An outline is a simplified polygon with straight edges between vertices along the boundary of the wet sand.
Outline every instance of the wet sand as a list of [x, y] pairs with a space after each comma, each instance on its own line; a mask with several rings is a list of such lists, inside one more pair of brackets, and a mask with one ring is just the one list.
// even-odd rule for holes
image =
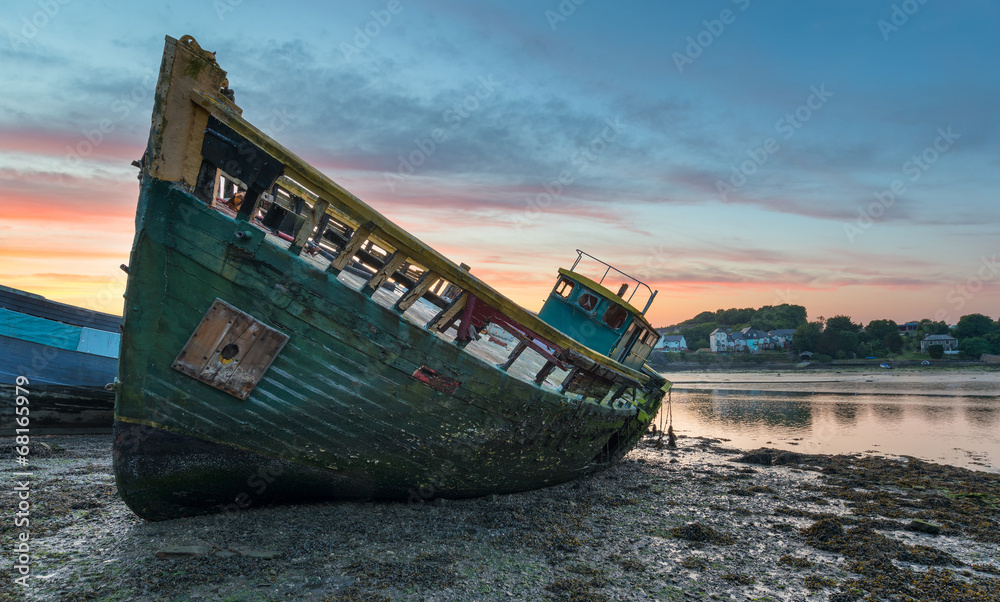
[[[705, 599], [770, 600], [855, 599], [1000, 600], [1000, 476], [914, 461], [852, 456], [809, 456], [774, 450], [749, 455], [717, 441], [681, 437], [677, 451], [664, 448], [653, 435], [616, 467], [570, 483], [533, 492], [413, 505], [401, 503], [335, 503], [253, 509], [229, 514], [153, 523], [135, 517], [115, 494], [110, 458], [110, 436], [47, 437], [33, 440], [31, 587], [25, 589], [6, 578], [0, 586], [0, 600], [682, 600]], [[907, 529], [916, 517], [942, 527], [937, 535]], [[2, 528], [8, 559], [16, 528], [5, 518]], [[12, 517], [14, 497], [8, 490], [3, 510]]]

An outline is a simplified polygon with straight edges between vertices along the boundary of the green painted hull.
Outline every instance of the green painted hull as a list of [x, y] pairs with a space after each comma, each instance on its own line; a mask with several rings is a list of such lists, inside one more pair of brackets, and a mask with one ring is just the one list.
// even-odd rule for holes
[[[635, 404], [603, 405], [573, 398], [512, 376], [376, 302], [284, 248], [265, 239], [262, 231], [210, 208], [178, 186], [148, 177], [142, 182], [127, 292], [115, 411], [114, 467], [120, 495], [138, 515], [155, 520], [275, 503], [317, 499], [420, 499], [470, 497], [532, 489], [562, 482], [618, 461], [637, 442], [661, 403], [662, 391], [637, 389]], [[287, 343], [245, 401], [215, 388], [170, 367], [215, 299], [222, 300], [290, 337]], [[454, 391], [440, 390], [413, 376], [424, 367], [460, 384]]]

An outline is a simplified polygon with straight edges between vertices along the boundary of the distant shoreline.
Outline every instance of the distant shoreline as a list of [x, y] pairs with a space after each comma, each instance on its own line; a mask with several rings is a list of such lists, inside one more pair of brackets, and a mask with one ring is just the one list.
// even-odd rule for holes
[[825, 372], [873, 370], [888, 370], [879, 366], [884, 362], [892, 366], [891, 370], [956, 371], [973, 371], [1000, 372], [1000, 365], [968, 360], [930, 360], [930, 365], [922, 365], [920, 360], [895, 360], [835, 361], [828, 363], [811, 362], [803, 366], [796, 362], [775, 362], [757, 363], [750, 361], [713, 361], [709, 364], [695, 361], [681, 361], [665, 362], [654, 356], [650, 362], [651, 367], [660, 372], [689, 371], [736, 372], [771, 372], [776, 371], [799, 372]]
[[873, 391], [887, 385], [897, 388], [905, 385], [932, 389], [945, 388], [951, 395], [960, 395], [971, 391], [1000, 395], [1000, 368], [980, 364], [979, 368], [971, 367], [964, 368], [923, 366], [886, 369], [871, 366], [857, 367], [836, 366], [831, 369], [813, 370], [809, 368], [797, 369], [793, 367], [738, 369], [678, 369], [660, 370], [661, 374], [677, 386], [684, 385], [711, 388], [740, 384], [768, 385], [772, 389], [787, 389], [802, 390], [801, 385], [827, 384], [838, 390], [848, 390], [853, 392], [859, 390]]

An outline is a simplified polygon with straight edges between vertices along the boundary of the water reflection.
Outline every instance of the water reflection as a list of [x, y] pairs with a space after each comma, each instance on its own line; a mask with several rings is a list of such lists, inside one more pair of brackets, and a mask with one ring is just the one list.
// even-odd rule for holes
[[943, 420], [954, 421], [955, 408], [947, 405], [934, 405], [926, 404], [921, 406], [920, 405], [920, 410], [924, 415], [926, 419], [934, 421], [939, 421]]
[[893, 403], [876, 403], [871, 405], [871, 410], [882, 422], [897, 423], [903, 419], [904, 413], [904, 406]]
[[807, 403], [803, 403], [794, 393], [749, 391], [741, 392], [722, 390], [689, 392], [697, 401], [691, 408], [699, 412], [704, 419], [731, 425], [746, 425], [751, 424], [798, 428], [808, 426], [811, 420], [811, 406]]
[[1000, 423], [1000, 398], [907, 394], [901, 395], [738, 390], [729, 389], [693, 390], [675, 388], [672, 392], [674, 429], [678, 434], [729, 439], [735, 447], [750, 449], [766, 445], [811, 453], [852, 453], [873, 450], [895, 455], [910, 455], [933, 461], [1000, 473], [1000, 445], [997, 434]]
[[[994, 435], [1000, 440], [1000, 434], [997, 434], [997, 429], [1000, 428], [1000, 408], [995, 407], [971, 405], [963, 408], [963, 413], [966, 420], [970, 425], [983, 429], [991, 429]], [[1000, 441], [996, 444], [1000, 447]]]
[[857, 422], [857, 417], [860, 407], [858, 403], [845, 403], [842, 402], [834, 404], [833, 413], [838, 424], [845, 427], [853, 427]]

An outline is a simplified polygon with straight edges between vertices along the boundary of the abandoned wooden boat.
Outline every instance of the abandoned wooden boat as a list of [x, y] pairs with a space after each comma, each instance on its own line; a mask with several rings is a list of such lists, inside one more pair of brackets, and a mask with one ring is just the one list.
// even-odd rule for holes
[[13, 424], [16, 410], [15, 384], [18, 376], [27, 378], [29, 430], [35, 434], [75, 434], [111, 432], [113, 423], [114, 393], [106, 387], [114, 381], [117, 371], [121, 317], [52, 301], [38, 295], [0, 285], [0, 358], [0, 388], [3, 400], [0, 413], [6, 424]]
[[[187, 37], [167, 40], [157, 87], [149, 143], [142, 162], [135, 238], [130, 260], [116, 405], [114, 468], [120, 497], [140, 516], [154, 520], [289, 501], [376, 498], [420, 500], [469, 497], [531, 489], [562, 482], [618, 461], [636, 444], [659, 407], [667, 383], [644, 364], [659, 336], [643, 315], [655, 295], [644, 283], [630, 282], [648, 298], [642, 311], [604, 286], [604, 280], [629, 277], [580, 251], [571, 270], [562, 270], [539, 316], [527, 311], [405, 231], [245, 121], [214, 55]], [[584, 275], [584, 264], [597, 269], [593, 279]]]

